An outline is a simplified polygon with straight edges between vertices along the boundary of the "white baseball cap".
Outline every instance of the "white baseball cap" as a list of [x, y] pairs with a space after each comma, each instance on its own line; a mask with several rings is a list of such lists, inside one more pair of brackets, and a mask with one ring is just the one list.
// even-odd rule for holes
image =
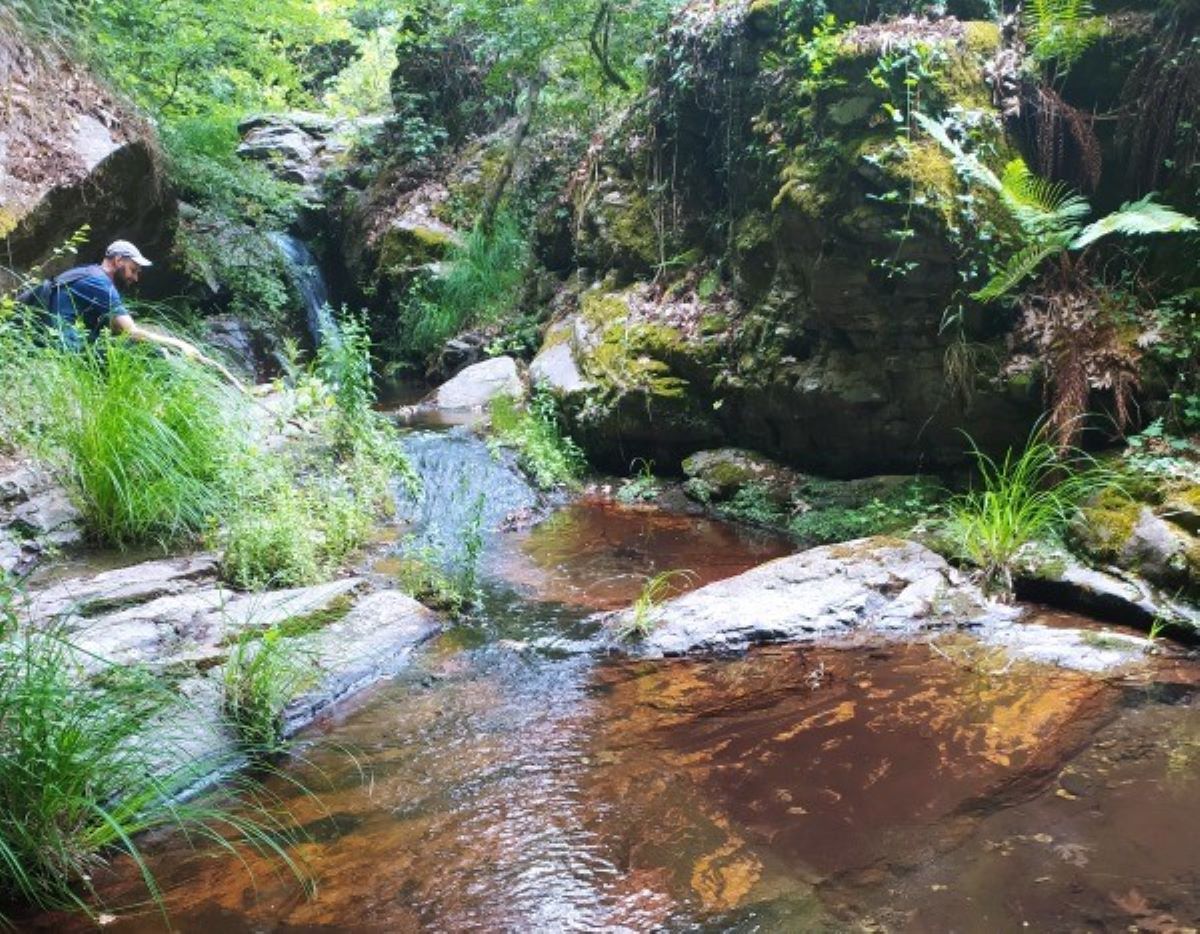
[[153, 263], [145, 257], [134, 244], [125, 240], [118, 240], [111, 243], [107, 248], [105, 253], [105, 257], [119, 257], [131, 259], [141, 267], [150, 267]]

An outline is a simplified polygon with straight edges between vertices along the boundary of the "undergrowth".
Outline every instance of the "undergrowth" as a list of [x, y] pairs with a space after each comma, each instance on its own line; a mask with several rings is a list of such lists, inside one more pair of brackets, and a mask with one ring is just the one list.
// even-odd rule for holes
[[231, 471], [241, 448], [237, 406], [230, 403], [230, 391], [200, 366], [162, 355], [148, 346], [106, 337], [78, 352], [67, 352], [38, 341], [30, 330], [12, 319], [0, 326], [0, 366], [15, 389], [0, 404], [4, 420], [19, 440], [54, 466], [72, 494], [93, 536], [120, 546], [150, 543], [164, 546], [200, 535], [231, 503], [233, 482]]
[[185, 797], [202, 779], [237, 764], [217, 757], [198, 757], [180, 736], [172, 740], [159, 735], [153, 744], [145, 741], [149, 727], [186, 721], [185, 702], [160, 679], [140, 670], [105, 666], [87, 685], [80, 680], [82, 657], [59, 631], [37, 632], [18, 623], [10, 600], [5, 611], [7, 635], [0, 644], [0, 836], [0, 904], [23, 904], [43, 909], [78, 910], [94, 918], [103, 906], [94, 887], [95, 872], [122, 854], [132, 859], [150, 896], [162, 908], [162, 893], [140, 850], [137, 836], [156, 829], [172, 829], [227, 851], [243, 846], [276, 858], [303, 882], [304, 874], [287, 849], [300, 838], [289, 814], [255, 781], [243, 776], [200, 798]]
[[499, 396], [492, 401], [490, 408], [491, 421], [495, 444], [514, 448], [520, 465], [541, 489], [550, 489], [559, 486], [573, 487], [579, 483], [587, 464], [581, 448], [561, 429], [556, 403], [553, 396], [546, 392], [535, 391], [525, 408], [508, 396]]
[[490, 234], [477, 227], [451, 247], [438, 275], [418, 281], [408, 295], [401, 310], [399, 349], [404, 356], [422, 358], [436, 352], [446, 340], [470, 326], [500, 321], [515, 308], [529, 263], [529, 248], [525, 233], [518, 221], [511, 214], [500, 214]]

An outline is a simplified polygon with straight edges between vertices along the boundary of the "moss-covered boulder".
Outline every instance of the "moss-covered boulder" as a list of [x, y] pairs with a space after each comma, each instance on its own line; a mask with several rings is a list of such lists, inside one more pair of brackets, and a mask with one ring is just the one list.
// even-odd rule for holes
[[682, 469], [688, 479], [684, 490], [698, 500], [719, 502], [733, 499], [739, 491], [751, 485], [760, 488], [765, 496], [779, 508], [790, 507], [794, 491], [798, 489], [803, 479], [800, 475], [788, 468], [750, 450], [735, 448], [722, 448], [698, 452], [682, 461]]
[[[680, 17], [653, 72], [652, 92], [591, 155], [572, 190], [576, 257], [588, 280], [643, 296], [637, 321], [668, 326], [676, 336], [643, 354], [684, 379], [693, 429], [814, 473], [846, 477], [955, 465], [965, 458], [964, 427], [983, 449], [1001, 449], [1024, 438], [1043, 403], [1037, 379], [1010, 380], [1003, 314], [987, 317], [963, 301], [963, 252], [974, 236], [995, 236], [1006, 219], [993, 201], [963, 188], [950, 158], [907, 115], [918, 95], [925, 112], [949, 114], [1000, 160], [1013, 153], [983, 75], [1001, 37], [994, 24], [950, 19], [898, 21], [830, 31], [804, 54], [819, 57], [819, 70], [796, 52], [805, 29], [767, 3], [755, 2], [741, 13], [690, 10]], [[623, 437], [656, 437], [642, 406], [621, 408]], [[599, 370], [612, 344], [591, 362]]]
[[1172, 485], [1162, 496], [1154, 490], [1150, 502], [1113, 491], [1102, 494], [1086, 504], [1070, 528], [1070, 539], [1073, 547], [1094, 564], [1116, 567], [1144, 578], [1155, 585], [1196, 598], [1200, 592], [1200, 485], [1180, 483]]

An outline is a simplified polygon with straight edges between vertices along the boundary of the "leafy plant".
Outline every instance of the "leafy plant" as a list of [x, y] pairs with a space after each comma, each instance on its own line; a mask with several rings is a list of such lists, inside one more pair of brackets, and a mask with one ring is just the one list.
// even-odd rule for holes
[[1050, 425], [1059, 443], [1066, 448], [1075, 439], [1091, 388], [1112, 390], [1118, 426], [1123, 428], [1130, 418], [1132, 392], [1137, 384], [1137, 350], [1123, 339], [1120, 325], [1122, 305], [1137, 304], [1134, 297], [1102, 283], [1092, 269], [1091, 250], [1112, 234], [1131, 236], [1192, 232], [1200, 229], [1198, 220], [1157, 203], [1150, 194], [1090, 223], [1084, 223], [1092, 210], [1087, 201], [1064, 185], [1035, 176], [1020, 159], [1011, 161], [1000, 177], [953, 139], [941, 123], [916, 113], [917, 122], [953, 157], [957, 169], [971, 182], [991, 190], [1014, 221], [1007, 258], [971, 297], [988, 303], [1017, 293], [1023, 315], [1021, 331], [1043, 355], [1049, 372]]
[[629, 641], [646, 638], [654, 629], [657, 623], [653, 611], [666, 599], [681, 592], [695, 580], [697, 576], [693, 571], [685, 569], [676, 569], [661, 572], [648, 578], [629, 610], [619, 618], [619, 625], [616, 631], [617, 637], [624, 641]]
[[527, 407], [523, 408], [511, 397], [501, 396], [494, 399], [489, 407], [495, 444], [514, 448], [521, 466], [541, 489], [577, 485], [587, 464], [582, 451], [560, 428], [556, 401], [548, 391], [534, 390]]
[[276, 857], [303, 882], [303, 872], [287, 851], [298, 836], [289, 820], [250, 778], [228, 783], [223, 790], [199, 799], [184, 799], [197, 782], [234, 763], [196, 757], [182, 741], [176, 749], [161, 739], [151, 747], [146, 741], [147, 726], [180, 717], [181, 699], [158, 679], [135, 670], [104, 668], [89, 687], [75, 680], [80, 659], [61, 633], [20, 628], [0, 643], [0, 834], [0, 904], [23, 903], [45, 909], [79, 910], [95, 918], [94, 873], [118, 853], [132, 858], [151, 897], [162, 907], [161, 892], [135, 838], [155, 829], [174, 829], [227, 850], [239, 844]]
[[234, 644], [225, 664], [222, 679], [224, 713], [237, 736], [240, 746], [254, 757], [270, 756], [285, 749], [283, 714], [285, 706], [312, 677], [290, 640], [286, 639], [276, 626], [261, 634], [251, 631], [244, 632]]
[[1105, 20], [1094, 15], [1094, 6], [1091, 0], [1025, 0], [1023, 7], [1023, 22], [1029, 52], [1038, 63], [1056, 62], [1065, 72], [1106, 30]]
[[629, 465], [634, 471], [634, 475], [624, 480], [616, 494], [617, 501], [629, 505], [644, 502], [651, 502], [657, 498], [661, 491], [660, 485], [653, 472], [654, 462], [641, 458], [637, 458]]
[[1012, 567], [1019, 550], [1027, 544], [1056, 533], [1067, 523], [1082, 498], [1120, 486], [1117, 476], [1078, 451], [1063, 453], [1045, 437], [1045, 430], [1038, 428], [1020, 453], [1009, 448], [998, 462], [971, 444], [981, 487], [952, 499], [949, 505], [953, 533], [963, 556], [979, 569], [986, 588], [1004, 594], [1012, 593]]
[[740, 487], [735, 493], [731, 500], [720, 507], [722, 512], [733, 518], [765, 526], [776, 526], [784, 524], [787, 519], [787, 514], [774, 499], [768, 486], [760, 481], [751, 481]]

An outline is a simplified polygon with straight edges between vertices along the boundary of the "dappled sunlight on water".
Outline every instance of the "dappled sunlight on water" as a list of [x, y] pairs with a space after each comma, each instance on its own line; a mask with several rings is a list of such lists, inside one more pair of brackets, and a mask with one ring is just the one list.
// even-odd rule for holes
[[[410, 671], [306, 732], [297, 754], [268, 782], [306, 829], [305, 839], [288, 850], [313, 875], [319, 896], [311, 901], [271, 860], [192, 850], [175, 836], [148, 844], [152, 865], [169, 894], [173, 928], [180, 931], [592, 931], [596, 930], [839, 931], [848, 929], [922, 931], [1073, 930], [1184, 930], [1200, 916], [1200, 865], [1192, 853], [1200, 832], [1200, 719], [1195, 662], [1170, 658], [1133, 679], [1106, 679], [1015, 661], [965, 634], [942, 635], [935, 641], [762, 648], [737, 658], [648, 662], [537, 650], [529, 635], [586, 630], [581, 620], [594, 609], [627, 603], [641, 586], [640, 572], [690, 565], [693, 586], [776, 556], [784, 544], [716, 523], [595, 502], [572, 506], [532, 532], [501, 536], [503, 584], [489, 583], [483, 620], [448, 630], [420, 653]], [[142, 898], [134, 866], [121, 862], [99, 884], [113, 902]], [[162, 930], [162, 918], [148, 909], [116, 919], [114, 931]], [[41, 930], [84, 925], [41, 918]], [[513, 596], [514, 580], [542, 599]]]

